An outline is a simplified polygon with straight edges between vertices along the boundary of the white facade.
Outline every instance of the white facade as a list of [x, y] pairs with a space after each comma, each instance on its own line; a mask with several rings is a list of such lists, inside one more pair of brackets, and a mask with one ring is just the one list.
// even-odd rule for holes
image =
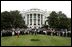
[[24, 17], [25, 24], [30, 28], [34, 28], [34, 27], [38, 28], [42, 27], [43, 24], [44, 26], [46, 19], [46, 17], [50, 15], [49, 14], [47, 11], [45, 11], [35, 8], [25, 11], [22, 12], [22, 16]]

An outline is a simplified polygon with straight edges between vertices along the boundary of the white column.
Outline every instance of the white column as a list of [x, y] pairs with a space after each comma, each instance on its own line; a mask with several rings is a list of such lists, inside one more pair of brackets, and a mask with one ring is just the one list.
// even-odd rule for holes
[[27, 14], [25, 17], [25, 23], [27, 26]]
[[32, 15], [32, 27], [33, 25], [33, 13]]
[[43, 16], [43, 24], [45, 24], [45, 20], [46, 20], [45, 16]]
[[32, 27], [33, 25], [32, 29], [34, 26], [34, 14], [32, 14]]
[[33, 13], [32, 15], [32, 27], [33, 25]]
[[30, 26], [30, 13], [29, 15], [29, 28]]
[[38, 14], [36, 14], [36, 26], [38, 26]]
[[41, 19], [41, 13], [40, 16], [40, 28], [41, 26], [41, 21], [42, 17]]

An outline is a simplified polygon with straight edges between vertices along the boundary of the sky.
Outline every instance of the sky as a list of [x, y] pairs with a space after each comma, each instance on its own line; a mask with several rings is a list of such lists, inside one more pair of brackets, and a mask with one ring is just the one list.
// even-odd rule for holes
[[65, 14], [66, 14], [68, 18], [71, 18], [71, 1], [1, 1], [1, 12], [6, 11], [19, 10], [19, 11], [28, 10], [32, 8], [37, 8], [43, 10], [50, 11], [54, 11], [58, 12], [61, 11]]

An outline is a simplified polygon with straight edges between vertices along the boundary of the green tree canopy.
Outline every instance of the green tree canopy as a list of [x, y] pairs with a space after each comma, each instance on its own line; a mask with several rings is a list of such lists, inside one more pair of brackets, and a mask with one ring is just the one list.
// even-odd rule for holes
[[50, 14], [50, 16], [48, 18], [48, 22], [50, 27], [53, 28], [66, 29], [70, 29], [71, 27], [71, 18], [67, 18], [67, 16], [63, 13], [60, 11], [57, 13], [54, 11], [53, 10]]
[[20, 27], [24, 27], [25, 26], [26, 28], [25, 23], [19, 11], [17, 10], [14, 11], [9, 11], [11, 12], [6, 11], [2, 12], [1, 15], [1, 29], [4, 29], [13, 28], [11, 27], [15, 28]]

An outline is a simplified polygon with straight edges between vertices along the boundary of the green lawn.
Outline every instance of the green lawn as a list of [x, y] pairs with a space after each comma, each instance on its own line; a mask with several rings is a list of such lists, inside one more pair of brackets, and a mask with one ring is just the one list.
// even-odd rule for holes
[[[37, 36], [33, 35], [20, 35], [19, 38], [16, 36], [2, 37], [1, 38], [1, 46], [71, 46], [71, 38], [69, 37], [63, 37], [55, 36], [41, 35], [35, 35]], [[38, 39], [38, 41], [35, 40]]]

